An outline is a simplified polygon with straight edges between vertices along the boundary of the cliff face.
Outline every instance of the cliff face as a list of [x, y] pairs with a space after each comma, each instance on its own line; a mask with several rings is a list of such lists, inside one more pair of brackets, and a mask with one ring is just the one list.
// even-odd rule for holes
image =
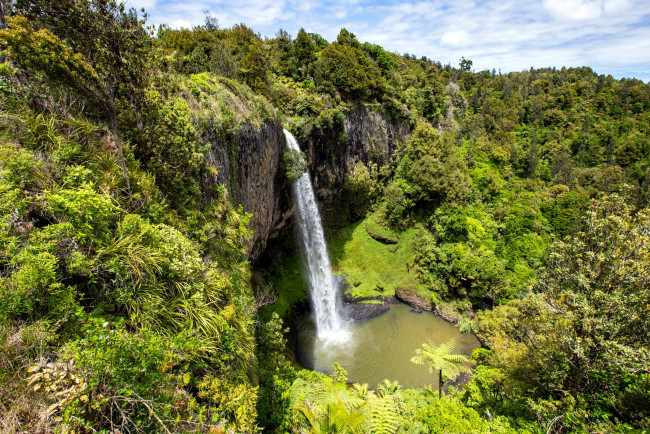
[[[236, 134], [226, 137], [220, 136], [213, 132], [206, 135], [202, 140], [213, 144], [209, 153], [209, 163], [219, 168], [218, 175], [206, 175], [204, 182], [206, 187], [225, 184], [233, 201], [241, 204], [246, 212], [252, 213], [251, 228], [254, 234], [249, 246], [248, 257], [254, 262], [264, 250], [269, 239], [275, 237], [289, 222], [293, 211], [289, 186], [281, 169], [281, 162], [286, 143], [280, 123], [264, 123], [259, 127], [247, 122]], [[319, 200], [326, 205], [332, 205], [339, 197], [345, 176], [359, 161], [367, 165], [371, 162], [388, 162], [394, 153], [398, 142], [405, 140], [409, 132], [406, 125], [395, 125], [383, 119], [381, 115], [362, 108], [348, 113], [342, 125], [315, 131], [300, 140], [301, 149], [305, 152]]]
[[289, 205], [286, 190], [286, 183], [280, 170], [280, 164], [285, 143], [281, 125], [277, 123], [266, 123], [258, 127], [246, 122], [241, 128], [238, 133], [229, 137], [218, 137], [214, 134], [203, 139], [213, 144], [209, 152], [208, 163], [219, 168], [218, 175], [208, 175], [205, 181], [208, 186], [223, 184], [227, 187], [231, 198], [234, 202], [242, 205], [245, 211], [252, 214], [250, 227], [253, 231], [253, 237], [249, 245], [248, 253], [249, 259], [255, 260], [265, 248], [270, 235], [284, 221], [288, 220], [287, 211]]
[[409, 133], [408, 125], [402, 124], [394, 124], [386, 120], [379, 114], [364, 108], [358, 108], [348, 113], [345, 117], [343, 124], [328, 129], [318, 130], [308, 136], [301, 147], [308, 157], [308, 162], [318, 196], [326, 205], [330, 205], [336, 201], [343, 185], [346, 174], [353, 170], [356, 164], [360, 162], [368, 166], [371, 161], [380, 165], [390, 161], [394, 154], [398, 143], [405, 141]]

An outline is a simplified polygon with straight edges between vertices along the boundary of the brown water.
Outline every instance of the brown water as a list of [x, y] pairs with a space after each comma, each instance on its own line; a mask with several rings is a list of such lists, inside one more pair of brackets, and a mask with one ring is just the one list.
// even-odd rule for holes
[[366, 383], [373, 389], [385, 379], [396, 380], [404, 387], [423, 387], [432, 386], [434, 391], [438, 386], [438, 376], [429, 372], [427, 366], [414, 364], [409, 360], [415, 355], [415, 351], [421, 344], [430, 340], [439, 345], [452, 339], [456, 339], [455, 353], [469, 356], [474, 349], [481, 346], [474, 335], [462, 335], [455, 326], [429, 312], [413, 313], [409, 306], [399, 304], [392, 306], [390, 310], [384, 314], [369, 320], [350, 323], [351, 338], [347, 344], [337, 345], [325, 343], [317, 339], [315, 328], [312, 320], [308, 315], [298, 319], [298, 359], [305, 367], [330, 374], [332, 365], [337, 361], [348, 373], [348, 381], [354, 383]]

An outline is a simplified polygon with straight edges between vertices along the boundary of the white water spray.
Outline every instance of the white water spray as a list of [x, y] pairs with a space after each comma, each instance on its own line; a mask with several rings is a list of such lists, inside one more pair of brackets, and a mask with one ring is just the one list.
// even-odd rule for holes
[[[337, 309], [338, 299], [338, 284], [332, 274], [320, 216], [309, 174], [305, 172], [293, 185], [293, 198], [297, 208], [296, 219], [299, 228], [301, 248], [314, 310], [315, 320], [319, 339], [329, 342], [342, 343], [348, 340], [349, 334], [346, 326]], [[289, 148], [300, 152], [297, 141], [290, 132], [285, 129], [284, 134]]]

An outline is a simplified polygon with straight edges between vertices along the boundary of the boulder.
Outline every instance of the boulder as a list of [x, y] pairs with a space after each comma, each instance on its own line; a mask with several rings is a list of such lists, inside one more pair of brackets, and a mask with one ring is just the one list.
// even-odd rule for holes
[[418, 294], [416, 290], [399, 287], [395, 291], [396, 298], [401, 301], [411, 306], [416, 309], [420, 309], [426, 311], [433, 311], [435, 307], [434, 303], [432, 302], [430, 298], [426, 298]]
[[369, 236], [374, 239], [385, 244], [397, 244], [398, 240], [398, 239], [393, 237], [389, 235], [384, 235], [374, 230], [373, 230], [366, 225], [365, 229]]

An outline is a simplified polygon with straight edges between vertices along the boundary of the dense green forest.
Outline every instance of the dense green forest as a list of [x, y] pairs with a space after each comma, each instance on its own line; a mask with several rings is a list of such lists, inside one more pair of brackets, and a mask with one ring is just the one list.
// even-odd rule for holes
[[[268, 40], [243, 24], [224, 29], [209, 15], [202, 26], [181, 30], [147, 27], [146, 16], [113, 0], [2, 0], [0, 24], [0, 432], [374, 432], [527, 432], [637, 432], [650, 429], [650, 86], [638, 80], [600, 75], [588, 68], [536, 69], [505, 74], [472, 70], [472, 60], [463, 58], [454, 66], [407, 54], [391, 53], [342, 29], [335, 42], [301, 29], [295, 37], [282, 30]], [[473, 378], [462, 390], [450, 390], [442, 396], [428, 389], [406, 389], [388, 379], [381, 385], [347, 384], [347, 372], [337, 365], [331, 377], [299, 367], [286, 350], [285, 323], [306, 293], [292, 272], [296, 265], [282, 257], [254, 269], [249, 260], [252, 216], [235, 201], [231, 186], [205, 181], [233, 167], [215, 167], [208, 155], [214, 142], [226, 143], [233, 162], [239, 154], [237, 136], [244, 126], [281, 125], [302, 141], [335, 131], [330, 147], [343, 146], [346, 116], [362, 107], [409, 131], [390, 157], [374, 151], [345, 176], [326, 218], [328, 234], [348, 234], [354, 249], [332, 243], [335, 267], [349, 276], [354, 296], [405, 291], [479, 337], [484, 345], [472, 354]], [[358, 256], [374, 255], [354, 228], [374, 238], [399, 239], [400, 249], [390, 266], [395, 282], [358, 266]], [[283, 164], [287, 185], [295, 175], [295, 160], [287, 152]], [[264, 292], [264, 280], [276, 280], [276, 295]]]

